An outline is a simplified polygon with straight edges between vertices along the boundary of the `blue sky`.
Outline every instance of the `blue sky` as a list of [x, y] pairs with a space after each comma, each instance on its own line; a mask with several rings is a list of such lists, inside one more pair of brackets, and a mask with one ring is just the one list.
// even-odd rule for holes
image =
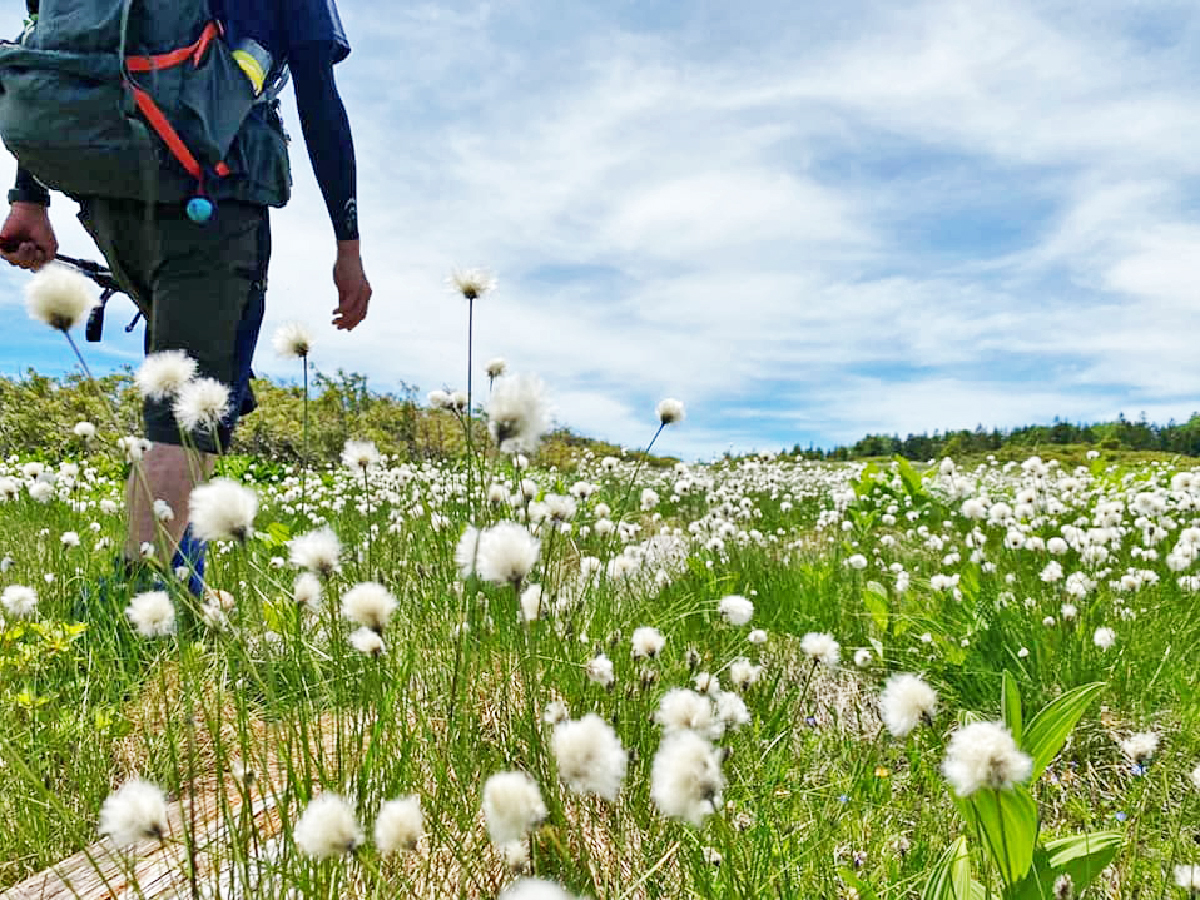
[[[1162, 421], [1200, 409], [1200, 218], [1200, 10], [1183, 0], [1048, 0], [804, 3], [653, 0], [371, 3], [345, 1], [341, 12], [355, 52], [337, 71], [358, 147], [364, 256], [376, 293], [370, 318], [349, 336], [330, 329], [332, 234], [302, 148], [294, 147], [295, 200], [277, 216], [267, 331], [293, 318], [316, 330], [315, 364], [361, 371], [384, 390], [401, 380], [427, 390], [464, 384], [466, 309], [444, 283], [455, 267], [485, 266], [499, 277], [499, 289], [476, 307], [477, 365], [496, 355], [547, 380], [559, 423], [636, 447], [652, 434], [655, 401], [668, 394], [686, 401], [688, 422], [664, 435], [663, 450], [700, 458], [726, 450], [844, 442], [868, 432], [899, 432], [1140, 414]], [[0, 305], [11, 315], [0, 337], [0, 372], [70, 367], [68, 348], [23, 320], [19, 272], [0, 272]], [[88, 351], [97, 369], [138, 360], [138, 341], [120, 334], [129, 307], [117, 301], [104, 347]], [[52, 210], [66, 253], [92, 254], [67, 201]], [[279, 377], [295, 374], [263, 344], [256, 368]], [[13, 161], [0, 154], [0, 178], [10, 178]]]

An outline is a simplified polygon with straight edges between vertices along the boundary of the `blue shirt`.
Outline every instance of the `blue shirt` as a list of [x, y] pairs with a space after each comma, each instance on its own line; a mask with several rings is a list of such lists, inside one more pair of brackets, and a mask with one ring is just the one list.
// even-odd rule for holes
[[303, 45], [319, 45], [331, 63], [341, 62], [349, 54], [350, 48], [334, 0], [211, 0], [211, 11], [225, 25], [231, 47], [246, 38], [254, 40], [272, 54], [277, 72]]

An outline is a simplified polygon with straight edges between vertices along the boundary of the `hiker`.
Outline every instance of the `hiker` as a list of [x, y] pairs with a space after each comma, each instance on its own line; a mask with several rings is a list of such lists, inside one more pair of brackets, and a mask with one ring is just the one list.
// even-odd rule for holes
[[[229, 388], [229, 412], [217, 430], [181, 434], [168, 401], [144, 401], [144, 422], [150, 448], [130, 476], [126, 493], [129, 521], [123, 570], [133, 572], [147, 543], [157, 546], [161, 563], [192, 568], [191, 590], [202, 591], [203, 549], [186, 530], [190, 490], [211, 473], [217, 450], [227, 450], [238, 416], [252, 410], [251, 361], [261, 325], [271, 245], [268, 208], [285, 206], [292, 189], [286, 141], [276, 98], [290, 74], [308, 153], [337, 239], [333, 278], [338, 297], [332, 324], [351, 331], [365, 318], [371, 293], [359, 252], [355, 160], [349, 123], [332, 71], [350, 50], [333, 0], [25, 0], [31, 17], [19, 42], [0, 44], [0, 135], [20, 165], [0, 237], [8, 263], [35, 271], [54, 259], [58, 247], [48, 213], [49, 186], [80, 202], [79, 216], [120, 284], [146, 318], [145, 351], [183, 350], [198, 362], [198, 375], [217, 379]], [[175, 514], [165, 523], [155, 522], [154, 501], [161, 498]], [[155, 541], [165, 525], [167, 543]]]

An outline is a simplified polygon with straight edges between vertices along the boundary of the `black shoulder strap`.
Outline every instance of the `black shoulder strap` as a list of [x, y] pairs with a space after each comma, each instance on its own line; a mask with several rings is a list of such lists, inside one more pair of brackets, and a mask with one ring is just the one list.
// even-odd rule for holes
[[31, 15], [37, 15], [39, 11], [40, 0], [25, 0], [28, 13]]

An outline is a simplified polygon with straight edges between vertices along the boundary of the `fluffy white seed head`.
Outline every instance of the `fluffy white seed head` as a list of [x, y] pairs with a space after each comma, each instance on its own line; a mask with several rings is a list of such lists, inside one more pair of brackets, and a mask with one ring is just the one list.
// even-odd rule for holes
[[894, 674], [888, 681], [880, 697], [880, 709], [885, 727], [895, 737], [905, 737], [922, 722], [930, 724], [936, 714], [938, 700], [936, 692], [925, 681], [914, 673]]
[[549, 608], [550, 600], [540, 585], [531, 584], [522, 591], [520, 599], [521, 620], [528, 622], [538, 621]]
[[317, 610], [321, 605], [323, 594], [323, 589], [320, 581], [314, 573], [305, 571], [298, 574], [293, 584], [293, 598], [297, 605], [311, 611]]
[[339, 540], [332, 528], [327, 526], [299, 536], [289, 542], [290, 559], [293, 565], [327, 577], [333, 574], [338, 568], [342, 548]]
[[664, 739], [653, 761], [651, 777], [651, 798], [662, 814], [672, 818], [677, 818], [697, 826], [721, 804], [725, 780], [721, 770], [722, 757], [720, 752], [706, 740], [692, 731], [680, 731], [669, 735]]
[[232, 479], [226, 478], [216, 478], [194, 489], [189, 498], [189, 519], [196, 537], [205, 541], [230, 540], [245, 541], [253, 532], [252, 526], [258, 507], [258, 497], [254, 490]]
[[634, 630], [631, 640], [632, 647], [631, 654], [634, 659], [651, 658], [656, 658], [665, 645], [665, 638], [657, 628], [650, 626], [641, 626]]
[[495, 289], [497, 282], [495, 277], [485, 270], [477, 268], [455, 270], [450, 277], [450, 283], [455, 291], [468, 300], [478, 299]]
[[376, 820], [374, 832], [376, 850], [382, 854], [414, 850], [423, 834], [423, 815], [420, 798], [414, 795], [383, 802]]
[[656, 411], [659, 420], [662, 425], [676, 424], [682, 422], [685, 417], [685, 413], [684, 404], [679, 400], [672, 398], [667, 398], [660, 401], [657, 406]]
[[1132, 734], [1120, 742], [1121, 749], [1130, 760], [1137, 764], [1142, 764], [1154, 756], [1158, 749], [1160, 741], [1160, 735], [1154, 732], [1141, 732]]
[[531, 453], [536, 450], [541, 437], [549, 426], [549, 410], [545, 386], [541, 379], [532, 375], [508, 375], [495, 379], [487, 406], [490, 431], [495, 442], [504, 452], [519, 453]]
[[560, 778], [570, 791], [581, 794], [592, 794], [615, 802], [625, 776], [629, 756], [612, 727], [597, 715], [589, 714], [577, 721], [563, 722], [555, 728], [552, 744]]
[[512, 842], [522, 841], [528, 833], [545, 819], [547, 810], [542, 800], [538, 786], [527, 773], [516, 771], [498, 773], [490, 777], [484, 785], [482, 807], [491, 841], [497, 848]]
[[138, 594], [132, 598], [126, 614], [142, 636], [149, 638], [167, 636], [175, 632], [176, 624], [175, 610], [168, 593], [164, 591], [152, 591]]
[[1200, 896], [1200, 865], [1176, 865], [1174, 872], [1177, 886], [1185, 890], [1193, 897]]
[[727, 595], [718, 602], [718, 611], [731, 625], [740, 626], [747, 624], [753, 616], [754, 608], [753, 602], [741, 595]]
[[1103, 650], [1111, 649], [1116, 644], [1116, 632], [1110, 627], [1101, 626], [1096, 629], [1094, 633], [1093, 640], [1096, 647]]
[[1191, 774], [1191, 780], [1193, 785], [1197, 791], [1200, 791], [1200, 763], [1193, 770]]
[[305, 359], [309, 356], [313, 342], [312, 334], [305, 326], [296, 322], [282, 324], [275, 332], [272, 339], [273, 348], [278, 356], [287, 359]]
[[943, 773], [959, 797], [969, 796], [981, 788], [1004, 790], [1028, 779], [1032, 772], [1032, 759], [1019, 749], [1007, 728], [1000, 722], [982, 722], [968, 725], [955, 731], [950, 740], [942, 766]]
[[165, 796], [162, 790], [153, 784], [138, 778], [132, 778], [107, 797], [100, 810], [99, 833], [121, 848], [127, 848], [144, 840], [164, 840], [168, 830], [167, 810]]
[[361, 474], [380, 465], [381, 461], [381, 456], [375, 444], [369, 441], [351, 441], [345, 443], [341, 456], [342, 462], [347, 468], [356, 473]]
[[585, 671], [589, 681], [604, 687], [610, 687], [615, 681], [615, 675], [613, 663], [605, 654], [601, 653], [589, 660], [585, 667]]
[[497, 357], [490, 360], [485, 367], [485, 372], [490, 379], [494, 379], [504, 375], [507, 368], [507, 363], [505, 359]]
[[661, 698], [659, 707], [655, 715], [655, 720], [669, 734], [677, 731], [686, 730], [694, 731], [710, 739], [720, 738], [724, 731], [724, 723], [717, 717], [712, 700], [701, 694], [685, 688], [672, 688]]
[[832, 636], [826, 633], [811, 632], [802, 637], [801, 649], [809, 659], [822, 664], [830, 668], [837, 668], [840, 656], [840, 645]]
[[362, 844], [364, 837], [359, 827], [353, 807], [346, 799], [331, 793], [323, 793], [312, 800], [294, 827], [293, 836], [296, 846], [301, 852], [319, 859], [341, 856], [353, 851]]
[[95, 425], [89, 421], [81, 421], [76, 423], [73, 429], [73, 433], [78, 437], [86, 441], [95, 437], [97, 430]]
[[378, 633], [364, 626], [359, 628], [352, 632], [348, 639], [352, 647], [359, 652], [371, 656], [378, 656], [382, 654], [385, 648], [384, 642]]
[[38, 601], [37, 593], [34, 589], [23, 585], [8, 585], [0, 595], [0, 602], [10, 615], [23, 618], [32, 616], [36, 613]]
[[716, 694], [714, 699], [717, 718], [722, 722], [723, 728], [736, 729], [751, 722], [752, 718], [748, 708], [740, 696], [732, 692], [721, 691]]
[[397, 606], [397, 601], [384, 586], [375, 582], [364, 582], [355, 586], [343, 596], [341, 607], [342, 616], [350, 621], [370, 629], [377, 633], [381, 633]]
[[86, 277], [71, 267], [59, 264], [52, 264], [44, 267], [30, 280], [25, 289], [26, 309], [31, 317], [65, 333], [77, 325], [91, 310], [97, 302], [92, 292], [92, 285]]
[[196, 378], [180, 386], [175, 396], [172, 408], [176, 421], [183, 430], [214, 431], [229, 411], [229, 390], [222, 382], [210, 378]]
[[741, 690], [746, 690], [754, 684], [761, 677], [762, 666], [752, 664], [746, 657], [739, 657], [732, 662], [729, 667], [729, 677], [731, 682]]
[[497, 584], [517, 584], [527, 576], [537, 561], [540, 544], [539, 540], [533, 537], [525, 527], [506, 520], [483, 530], [478, 539], [477, 558], [477, 573], [481, 579]]
[[167, 350], [147, 356], [135, 375], [135, 384], [142, 397], [153, 400], [164, 400], [175, 396], [196, 374], [197, 364], [187, 353], [181, 350]]
[[479, 529], [472, 525], [467, 525], [456, 547], [455, 554], [455, 562], [461, 578], [465, 579], [476, 573], [478, 541], [481, 533]]

